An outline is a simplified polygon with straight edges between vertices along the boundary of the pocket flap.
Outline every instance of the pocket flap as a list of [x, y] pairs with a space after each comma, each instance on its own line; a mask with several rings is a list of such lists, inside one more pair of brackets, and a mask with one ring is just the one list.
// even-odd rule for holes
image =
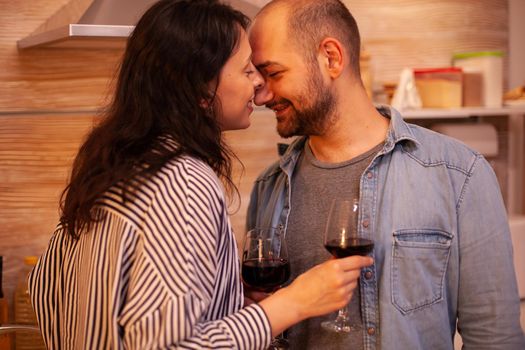
[[405, 246], [409, 246], [424, 247], [427, 245], [430, 247], [437, 247], [442, 246], [445, 248], [450, 246], [454, 234], [441, 230], [437, 229], [407, 229], [393, 232], [395, 243]]

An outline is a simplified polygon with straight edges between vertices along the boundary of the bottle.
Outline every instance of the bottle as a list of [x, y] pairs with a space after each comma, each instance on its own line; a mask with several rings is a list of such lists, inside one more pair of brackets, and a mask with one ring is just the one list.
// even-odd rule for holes
[[[15, 291], [14, 305], [15, 319], [16, 324], [37, 326], [36, 316], [33, 310], [28, 289], [28, 276], [34, 266], [36, 265], [38, 258], [34, 256], [27, 256], [24, 260], [24, 267], [21, 273], [17, 287]], [[17, 331], [15, 335], [15, 350], [45, 350], [46, 348], [40, 333], [32, 331]]]
[[[9, 323], [8, 310], [9, 310], [7, 301], [4, 296], [3, 289], [3, 256], [0, 256], [0, 326]], [[10, 350], [12, 341], [11, 340], [11, 334], [0, 334], [0, 350]]]

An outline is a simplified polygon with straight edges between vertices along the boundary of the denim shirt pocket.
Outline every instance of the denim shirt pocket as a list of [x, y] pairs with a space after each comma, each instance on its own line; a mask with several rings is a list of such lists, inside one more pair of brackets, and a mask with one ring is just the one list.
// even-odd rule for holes
[[402, 314], [408, 314], [443, 300], [444, 281], [451, 249], [452, 234], [441, 230], [425, 229], [406, 229], [393, 232], [394, 239], [392, 252], [391, 277], [392, 302]]

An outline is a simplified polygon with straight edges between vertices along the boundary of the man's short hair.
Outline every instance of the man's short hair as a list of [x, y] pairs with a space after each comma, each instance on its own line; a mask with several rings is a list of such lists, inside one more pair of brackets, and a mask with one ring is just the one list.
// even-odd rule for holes
[[346, 6], [340, 0], [298, 0], [294, 1], [280, 0], [269, 3], [265, 8], [270, 8], [274, 6], [284, 5], [288, 10], [288, 39], [306, 54], [308, 59], [312, 62], [315, 61], [320, 42], [327, 37], [332, 37], [340, 41], [347, 51], [349, 55], [351, 69], [358, 79], [360, 75], [359, 59], [360, 55], [360, 36], [357, 24], [354, 18]]

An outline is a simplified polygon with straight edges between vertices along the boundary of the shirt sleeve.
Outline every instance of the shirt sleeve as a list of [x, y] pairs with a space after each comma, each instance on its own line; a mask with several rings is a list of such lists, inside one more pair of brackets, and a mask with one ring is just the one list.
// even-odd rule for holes
[[266, 349], [270, 342], [270, 325], [264, 312], [260, 306], [253, 304], [221, 319], [212, 321], [198, 320], [202, 310], [195, 306], [202, 301], [194, 300], [191, 295], [177, 298], [172, 298], [163, 303], [161, 307], [148, 313], [125, 329], [124, 348], [131, 349]]
[[[124, 308], [119, 322], [123, 329], [125, 347], [131, 349], [167, 348], [174, 349], [265, 349], [271, 341], [271, 327], [261, 306], [253, 305], [240, 310], [243, 298], [238, 271], [238, 259], [235, 245], [224, 244], [222, 235], [231, 234], [226, 208], [221, 188], [215, 175], [211, 171], [190, 171], [184, 168], [177, 168], [174, 173], [161, 178], [161, 184], [145, 220], [143, 246], [139, 249], [130, 281], [130, 297]], [[231, 289], [230, 293], [224, 293], [223, 298], [217, 290], [222, 288]]]
[[523, 332], [520, 326], [520, 314], [519, 299], [512, 254], [512, 246], [505, 208], [496, 177], [490, 166], [483, 157], [479, 156], [475, 161], [465, 184], [459, 205], [460, 275], [458, 303], [458, 328], [466, 349], [525, 349]]

